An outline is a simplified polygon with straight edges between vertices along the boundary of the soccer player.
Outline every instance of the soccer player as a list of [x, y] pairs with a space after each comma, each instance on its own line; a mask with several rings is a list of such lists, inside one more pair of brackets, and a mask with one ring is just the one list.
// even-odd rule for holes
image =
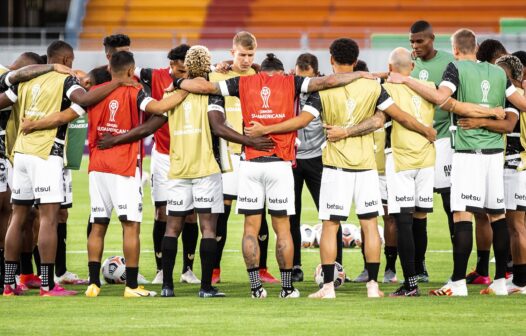
[[123, 34], [117, 34], [111, 35], [105, 37], [103, 41], [104, 48], [106, 57], [109, 63], [113, 54], [119, 51], [130, 51], [131, 44], [131, 40], [127, 35]]
[[495, 65], [496, 60], [502, 56], [508, 54], [508, 53], [503, 45], [500, 41], [493, 39], [486, 39], [479, 45], [476, 54], [476, 58], [481, 62], [487, 62]]
[[522, 85], [524, 88], [524, 82], [526, 79], [526, 51], [517, 51], [511, 54], [519, 59], [523, 66], [523, 80]]
[[[472, 247], [472, 213], [487, 211], [493, 232], [493, 242], [496, 261], [496, 272], [494, 281], [490, 286], [491, 291], [503, 295], [507, 295], [505, 278], [508, 249], [508, 233], [504, 214], [503, 155], [504, 141], [501, 134], [484, 129], [465, 130], [457, 127], [453, 141], [455, 152], [453, 156], [452, 173], [451, 205], [454, 212], [454, 268], [451, 281], [441, 288], [430, 292], [430, 294], [440, 296], [468, 296], [465, 274]], [[505, 105], [507, 98], [515, 106], [522, 106], [524, 98], [517, 93], [514, 87], [507, 79], [503, 70], [486, 62], [477, 63], [475, 54], [477, 49], [476, 36], [470, 29], [460, 29], [452, 35], [452, 49], [456, 60], [448, 65], [438, 90], [429, 87], [403, 76], [391, 76], [391, 81], [406, 84], [427, 100], [442, 106], [455, 93], [459, 101], [483, 104], [493, 107]], [[452, 119], [456, 127], [457, 117]], [[472, 167], [480, 167], [473, 171]]]
[[[289, 215], [294, 213], [294, 195], [291, 163], [294, 159], [294, 147], [295, 133], [290, 131], [283, 134], [270, 135], [277, 145], [271, 152], [258, 151], [252, 147], [245, 147], [245, 160], [240, 163], [240, 187], [238, 194], [237, 212], [245, 215], [245, 227], [243, 239], [243, 252], [249, 275], [252, 297], [263, 298], [267, 296], [267, 292], [262, 286], [259, 274], [259, 249], [257, 238], [261, 222], [261, 216], [266, 202], [272, 219], [272, 225], [277, 236], [276, 247], [276, 256], [280, 267], [282, 288], [280, 298], [299, 298], [299, 293], [292, 285], [291, 279], [293, 255], [293, 245], [290, 233]], [[321, 77], [307, 78], [295, 76], [285, 76], [283, 65], [273, 54], [268, 54], [261, 66], [261, 72], [251, 76], [237, 77], [217, 83], [212, 83], [200, 80], [180, 80], [174, 84], [175, 87], [197, 93], [221, 94], [225, 96], [238, 96], [241, 101], [244, 126], [250, 125], [255, 120], [268, 124], [274, 124], [292, 118], [294, 114], [294, 100], [299, 94], [344, 85], [364, 76], [371, 78], [370, 74], [360, 73], [350, 73]]]
[[[427, 226], [427, 214], [433, 211], [433, 193], [435, 148], [426, 138], [415, 132], [409, 130], [393, 119], [390, 135], [391, 152], [386, 155], [386, 170], [388, 194], [388, 208], [389, 214], [394, 216], [396, 221], [398, 242], [397, 246], [405, 280], [402, 286], [389, 296], [403, 296], [407, 297], [420, 295], [417, 283], [417, 274], [415, 268], [416, 260], [415, 256], [416, 246], [423, 243], [418, 239], [428, 238], [420, 236], [414, 237], [415, 226]], [[405, 85], [387, 83], [382, 86], [398, 105], [427, 127], [433, 127], [434, 105], [426, 101]], [[408, 76], [413, 69], [413, 63], [410, 52], [404, 48], [395, 48], [389, 56], [389, 71], [399, 73]], [[435, 87], [433, 82], [421, 81], [432, 87]]]
[[[40, 292], [40, 296], [57, 296], [72, 295], [77, 292], [66, 290], [54, 283], [54, 266], [57, 244], [57, 218], [60, 205], [64, 200], [63, 162], [65, 127], [60, 127], [28, 134], [19, 134], [13, 149], [14, 155], [14, 166], [12, 195], [13, 211], [6, 237], [5, 260], [6, 270], [4, 295], [18, 295], [14, 277], [21, 247], [21, 235], [25, 220], [32, 206], [36, 203], [39, 207], [40, 230], [38, 236], [38, 244], [42, 262], [40, 267], [42, 280]], [[67, 109], [82, 114], [85, 110], [80, 106], [97, 102], [109, 93], [111, 89], [120, 86], [120, 82], [115, 81], [106, 88], [86, 93], [74, 77], [56, 72], [49, 72], [30, 81], [16, 85], [0, 96], [0, 106], [4, 107], [15, 103], [20, 112], [20, 118], [39, 119], [53, 112]], [[49, 45], [47, 52], [49, 64], [56, 63], [71, 67], [74, 57], [73, 48], [63, 41], [55, 41]]]
[[[168, 177], [170, 162], [169, 154], [170, 138], [168, 123], [166, 123], [154, 133], [154, 145], [151, 156], [151, 194], [155, 207], [155, 213], [153, 229], [154, 254], [157, 268], [157, 273], [152, 284], [163, 284], [162, 261], [162, 243], [166, 228], [167, 217], [166, 212]], [[183, 44], [168, 52], [169, 67], [157, 69], [142, 68], [136, 67], [135, 74], [147, 91], [151, 92], [152, 98], [159, 100], [163, 98], [165, 88], [171, 84], [175, 78], [187, 78], [187, 70], [184, 64], [186, 54], [190, 46]], [[189, 214], [186, 218], [182, 234], [183, 250], [183, 265], [180, 280], [181, 282], [199, 284], [200, 280], [193, 274], [193, 265], [198, 236], [197, 218], [195, 214]]]
[[[507, 134], [504, 168], [504, 184], [506, 212], [506, 219], [510, 234], [511, 248], [513, 263], [513, 281], [507, 283], [508, 294], [519, 293], [526, 293], [526, 261], [524, 257], [526, 250], [525, 240], [526, 236], [524, 221], [526, 206], [526, 178], [523, 161], [524, 157], [525, 129], [523, 119], [515, 109], [508, 109], [505, 120], [477, 119], [460, 119], [458, 125], [464, 129], [484, 128], [496, 132]], [[522, 95], [523, 92], [521, 86], [523, 71], [523, 66], [517, 57], [510, 55], [504, 55], [496, 60], [496, 64], [504, 70], [513, 84]], [[480, 292], [489, 295], [491, 287]]]
[[[323, 130], [323, 126], [321, 120], [318, 116], [303, 129], [298, 130], [298, 139], [300, 143], [297, 149], [296, 158], [296, 166], [292, 168], [294, 180], [295, 200], [295, 214], [290, 216], [290, 223], [291, 233], [294, 244], [294, 253], [292, 275], [292, 281], [295, 282], [303, 281], [304, 276], [301, 267], [301, 235], [300, 230], [302, 206], [302, 191], [305, 183], [308, 188], [317, 209], [319, 209], [319, 195], [321, 182], [322, 162], [322, 146], [326, 139]], [[298, 76], [311, 77], [319, 76], [318, 63], [318, 58], [314, 55], [309, 53], [305, 53], [298, 56], [295, 67], [295, 73]], [[310, 94], [301, 93], [295, 106], [300, 113]], [[340, 252], [340, 259], [336, 262], [342, 263]], [[339, 249], [342, 249], [341, 238]]]
[[[442, 79], [442, 75], [448, 64], [454, 60], [454, 56], [447, 52], [434, 49], [434, 41], [435, 37], [432, 26], [426, 21], [417, 21], [410, 27], [410, 41], [415, 61], [411, 77], [425, 81], [433, 81], [435, 85], [439, 85]], [[435, 109], [433, 126], [437, 131], [437, 140], [435, 143], [436, 153], [434, 181], [434, 191], [440, 194], [442, 201], [443, 208], [447, 217], [451, 240], [453, 236], [453, 217], [450, 205], [450, 191], [451, 183], [450, 179], [452, 158], [451, 135], [450, 130], [451, 122], [449, 113], [441, 109], [439, 105], [435, 105]], [[413, 226], [413, 235], [415, 243], [415, 268], [419, 282], [429, 282], [429, 276], [425, 266], [425, 255], [427, 247], [427, 222], [421, 222]]]
[[[356, 202], [358, 218], [364, 232], [366, 265], [370, 281], [367, 283], [368, 297], [379, 297], [383, 295], [378, 288], [377, 279], [380, 257], [380, 241], [376, 218], [382, 211], [380, 201], [378, 176], [376, 170], [373, 135], [369, 134], [361, 137], [350, 138], [337, 142], [329, 142], [323, 153], [323, 169], [320, 196], [320, 218], [323, 222], [323, 228], [320, 249], [324, 279], [324, 285], [319, 291], [308, 296], [312, 298], [335, 298], [334, 285], [334, 262], [336, 254], [336, 235], [340, 222], [347, 219], [353, 198]], [[405, 125], [409, 124], [433, 140], [434, 130], [419, 123], [399, 109], [377, 81], [359, 80], [344, 87], [312, 94], [298, 117], [280, 124], [262, 127], [256, 124], [252, 130], [261, 129], [255, 135], [286, 132], [303, 127], [320, 113], [325, 124], [340, 126], [352, 126], [373, 115], [376, 109], [385, 110], [395, 118], [400, 119]], [[332, 66], [335, 73], [346, 73], [352, 71], [359, 53], [358, 45], [353, 40], [344, 38], [333, 41], [330, 48]], [[355, 153], [352, 157], [343, 153]]]
[[[239, 174], [239, 165], [242, 148], [240, 144], [234, 143], [229, 143], [230, 156], [232, 163], [232, 171], [222, 174], [225, 211], [218, 218], [216, 235], [218, 240], [216, 259], [213, 275], [213, 284], [221, 281], [221, 272], [220, 265], [227, 236], [227, 225], [231, 210], [232, 201], [237, 199]], [[241, 31], [234, 36], [231, 54], [233, 58], [232, 63], [225, 72], [214, 71], [210, 75], [210, 81], [215, 82], [232, 78], [233, 77], [251, 75], [256, 74], [254, 62], [254, 59], [257, 48], [257, 41], [254, 35], [245, 31]], [[266, 216], [262, 216], [262, 222], [260, 230], [258, 234], [258, 242], [260, 250], [259, 273], [262, 282], [271, 283], [280, 283], [268, 270], [267, 261], [269, 236], [268, 225]], [[225, 114], [228, 124], [239, 133], [243, 133], [243, 122], [240, 99], [236, 97], [225, 97]]]
[[[200, 250], [202, 270], [201, 288], [199, 292], [199, 297], [221, 297], [225, 295], [211, 285], [212, 274], [216, 249], [215, 228], [218, 214], [223, 210], [220, 169], [218, 162], [218, 142], [211, 132], [227, 140], [253, 146], [262, 150], [273, 148], [273, 143], [266, 138], [251, 139], [236, 132], [225, 125], [223, 97], [195, 95], [190, 94], [184, 103], [164, 116], [153, 117], [144, 124], [125, 134], [115, 137], [107, 137], [99, 142], [100, 148], [110, 148], [116, 144], [125, 143], [136, 140], [152, 133], [168, 121], [170, 126], [171, 143], [170, 147], [171, 161], [169, 176], [169, 188], [167, 212], [168, 216], [167, 228], [163, 240], [163, 287], [161, 296], [166, 297], [174, 296], [172, 276], [177, 249], [177, 238], [181, 232], [184, 217], [195, 210], [199, 215], [202, 235]], [[194, 46], [187, 53], [185, 64], [191, 78], [200, 76], [207, 77], [210, 66], [210, 55], [207, 49], [201, 46]]]

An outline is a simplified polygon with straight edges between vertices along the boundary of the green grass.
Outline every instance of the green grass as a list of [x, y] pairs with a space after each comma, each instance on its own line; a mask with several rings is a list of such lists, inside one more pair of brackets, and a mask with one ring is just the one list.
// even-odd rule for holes
[[[39, 298], [35, 290], [23, 297], [0, 298], [0, 335], [36, 334], [49, 335], [67, 335], [122, 334], [133, 335], [182, 333], [200, 335], [296, 334], [311, 335], [321, 334], [342, 335], [352, 334], [369, 335], [388, 334], [423, 335], [466, 334], [481, 335], [522, 334], [526, 327], [524, 316], [524, 296], [502, 297], [484, 297], [478, 294], [480, 286], [470, 287], [470, 296], [466, 298], [438, 298], [425, 296], [408, 299], [367, 299], [364, 284], [346, 284], [337, 291], [337, 299], [328, 301], [309, 300], [305, 297], [316, 289], [312, 274], [319, 259], [318, 249], [303, 250], [302, 255], [306, 281], [297, 285], [303, 297], [297, 300], [281, 300], [277, 298], [279, 291], [279, 285], [266, 286], [270, 297], [265, 300], [257, 301], [249, 298], [248, 278], [240, 251], [242, 227], [242, 216], [232, 215], [229, 225], [229, 234], [222, 264], [222, 283], [219, 287], [229, 296], [224, 299], [203, 300], [197, 297], [198, 286], [176, 284], [176, 298], [124, 299], [122, 285], [107, 285], [102, 288], [101, 297], [89, 299], [80, 294], [76, 297], [64, 298]], [[74, 173], [74, 207], [70, 213], [68, 236], [68, 269], [82, 276], [87, 277], [86, 226], [89, 209], [89, 202], [86, 164], [81, 170]], [[421, 287], [425, 294], [430, 288], [439, 288], [448, 277], [452, 268], [451, 253], [442, 252], [451, 250], [444, 216], [437, 201], [436, 212], [429, 217], [429, 250], [427, 261], [432, 282]], [[141, 235], [142, 247], [140, 272], [151, 280], [155, 271], [151, 240], [153, 207], [149, 199], [149, 187], [145, 193], [144, 218]], [[352, 278], [362, 270], [361, 255], [357, 249], [344, 249], [344, 268]], [[122, 251], [121, 226], [114, 220], [110, 226], [105, 245], [106, 251]], [[307, 191], [304, 197], [303, 223], [317, 223], [315, 207]], [[278, 277], [278, 268], [274, 258], [274, 235], [270, 235], [269, 270]], [[174, 278], [179, 279], [181, 264], [181, 253], [179, 253]], [[380, 285], [386, 294], [395, 289], [394, 285]], [[199, 257], [195, 266], [196, 274], [200, 276]], [[151, 289], [160, 292], [160, 285], [147, 285]], [[106, 252], [104, 256], [119, 254], [123, 252]], [[76, 286], [76, 290], [83, 291], [85, 286]], [[352, 215], [351, 220], [356, 222], [356, 217]], [[471, 265], [476, 261], [473, 254]]]

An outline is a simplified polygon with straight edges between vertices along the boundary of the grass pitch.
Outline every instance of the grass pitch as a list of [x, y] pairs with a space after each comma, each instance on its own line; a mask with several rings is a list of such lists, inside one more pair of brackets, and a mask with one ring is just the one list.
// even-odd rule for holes
[[[425, 294], [429, 289], [440, 287], [450, 275], [452, 268], [452, 257], [445, 216], [441, 209], [440, 200], [436, 199], [435, 213], [431, 214], [428, 226], [429, 242], [427, 263], [432, 283], [421, 286], [422, 298], [397, 298], [367, 299], [364, 284], [346, 284], [337, 290], [337, 300], [321, 301], [306, 299], [307, 295], [317, 289], [312, 273], [319, 262], [318, 249], [303, 249], [302, 258], [306, 281], [296, 285], [303, 297], [296, 300], [278, 300], [279, 285], [265, 285], [270, 295], [266, 300], [253, 300], [249, 298], [249, 284], [241, 252], [242, 216], [232, 214], [230, 218], [228, 239], [222, 261], [222, 282], [218, 287], [228, 295], [223, 299], [201, 299], [197, 297], [198, 285], [175, 284], [176, 298], [162, 298], [126, 299], [122, 297], [124, 287], [120, 285], [106, 285], [102, 287], [101, 296], [94, 299], [84, 297], [85, 286], [69, 286], [81, 292], [76, 297], [56, 298], [39, 298], [35, 289], [23, 297], [0, 298], [0, 335], [99, 335], [103, 334], [142, 335], [159, 334], [230, 335], [290, 334], [301, 335], [377, 335], [381, 334], [428, 335], [499, 335], [506, 334], [521, 335], [526, 329], [525, 308], [526, 296], [490, 297], [478, 295], [481, 286], [469, 286], [470, 296], [466, 298], [443, 298], [429, 297]], [[68, 270], [87, 278], [86, 227], [89, 210], [88, 179], [85, 158], [82, 170], [74, 172], [74, 205], [68, 221]], [[141, 232], [141, 255], [140, 272], [150, 280], [154, 278], [155, 268], [152, 240], [153, 207], [149, 199], [150, 189], [146, 187], [144, 205], [144, 220]], [[104, 258], [111, 255], [122, 255], [121, 227], [114, 217], [106, 239]], [[344, 249], [344, 266], [347, 274], [354, 278], [363, 269], [362, 259], [358, 249]], [[302, 223], [318, 223], [315, 207], [305, 188]], [[275, 276], [280, 276], [274, 257], [274, 235], [270, 234], [268, 267]], [[182, 266], [180, 249], [173, 278], [178, 281]], [[380, 284], [381, 289], [387, 294], [397, 286]], [[160, 292], [160, 285], [146, 285], [147, 288]], [[199, 257], [193, 269], [200, 276]], [[379, 281], [382, 281], [384, 263], [382, 259]], [[474, 265], [476, 257], [473, 253], [470, 264]], [[397, 271], [401, 278], [401, 268], [398, 262]], [[355, 215], [349, 219], [357, 223]], [[149, 162], [143, 166], [148, 170]]]

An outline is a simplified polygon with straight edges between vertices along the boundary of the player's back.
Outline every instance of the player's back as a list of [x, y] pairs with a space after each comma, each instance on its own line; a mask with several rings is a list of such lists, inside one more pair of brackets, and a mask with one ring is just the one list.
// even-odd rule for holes
[[140, 141], [116, 146], [110, 149], [103, 150], [97, 149], [97, 140], [106, 133], [117, 135], [125, 133], [140, 124], [140, 111], [139, 107], [141, 99], [139, 96], [145, 92], [140, 89], [132, 86], [124, 86], [116, 89], [98, 104], [91, 106], [88, 110], [88, 120], [89, 130], [88, 134], [90, 158], [89, 167], [89, 171], [94, 171], [111, 173], [126, 176], [134, 176], [138, 162]]

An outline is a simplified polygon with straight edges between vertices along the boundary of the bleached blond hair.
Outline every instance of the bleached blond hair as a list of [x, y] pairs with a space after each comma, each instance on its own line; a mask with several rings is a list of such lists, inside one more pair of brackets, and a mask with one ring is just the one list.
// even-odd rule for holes
[[211, 56], [209, 51], [207, 47], [199, 45], [192, 46], [187, 52], [184, 63], [187, 69], [190, 78], [201, 77], [206, 77], [210, 71], [211, 65]]

